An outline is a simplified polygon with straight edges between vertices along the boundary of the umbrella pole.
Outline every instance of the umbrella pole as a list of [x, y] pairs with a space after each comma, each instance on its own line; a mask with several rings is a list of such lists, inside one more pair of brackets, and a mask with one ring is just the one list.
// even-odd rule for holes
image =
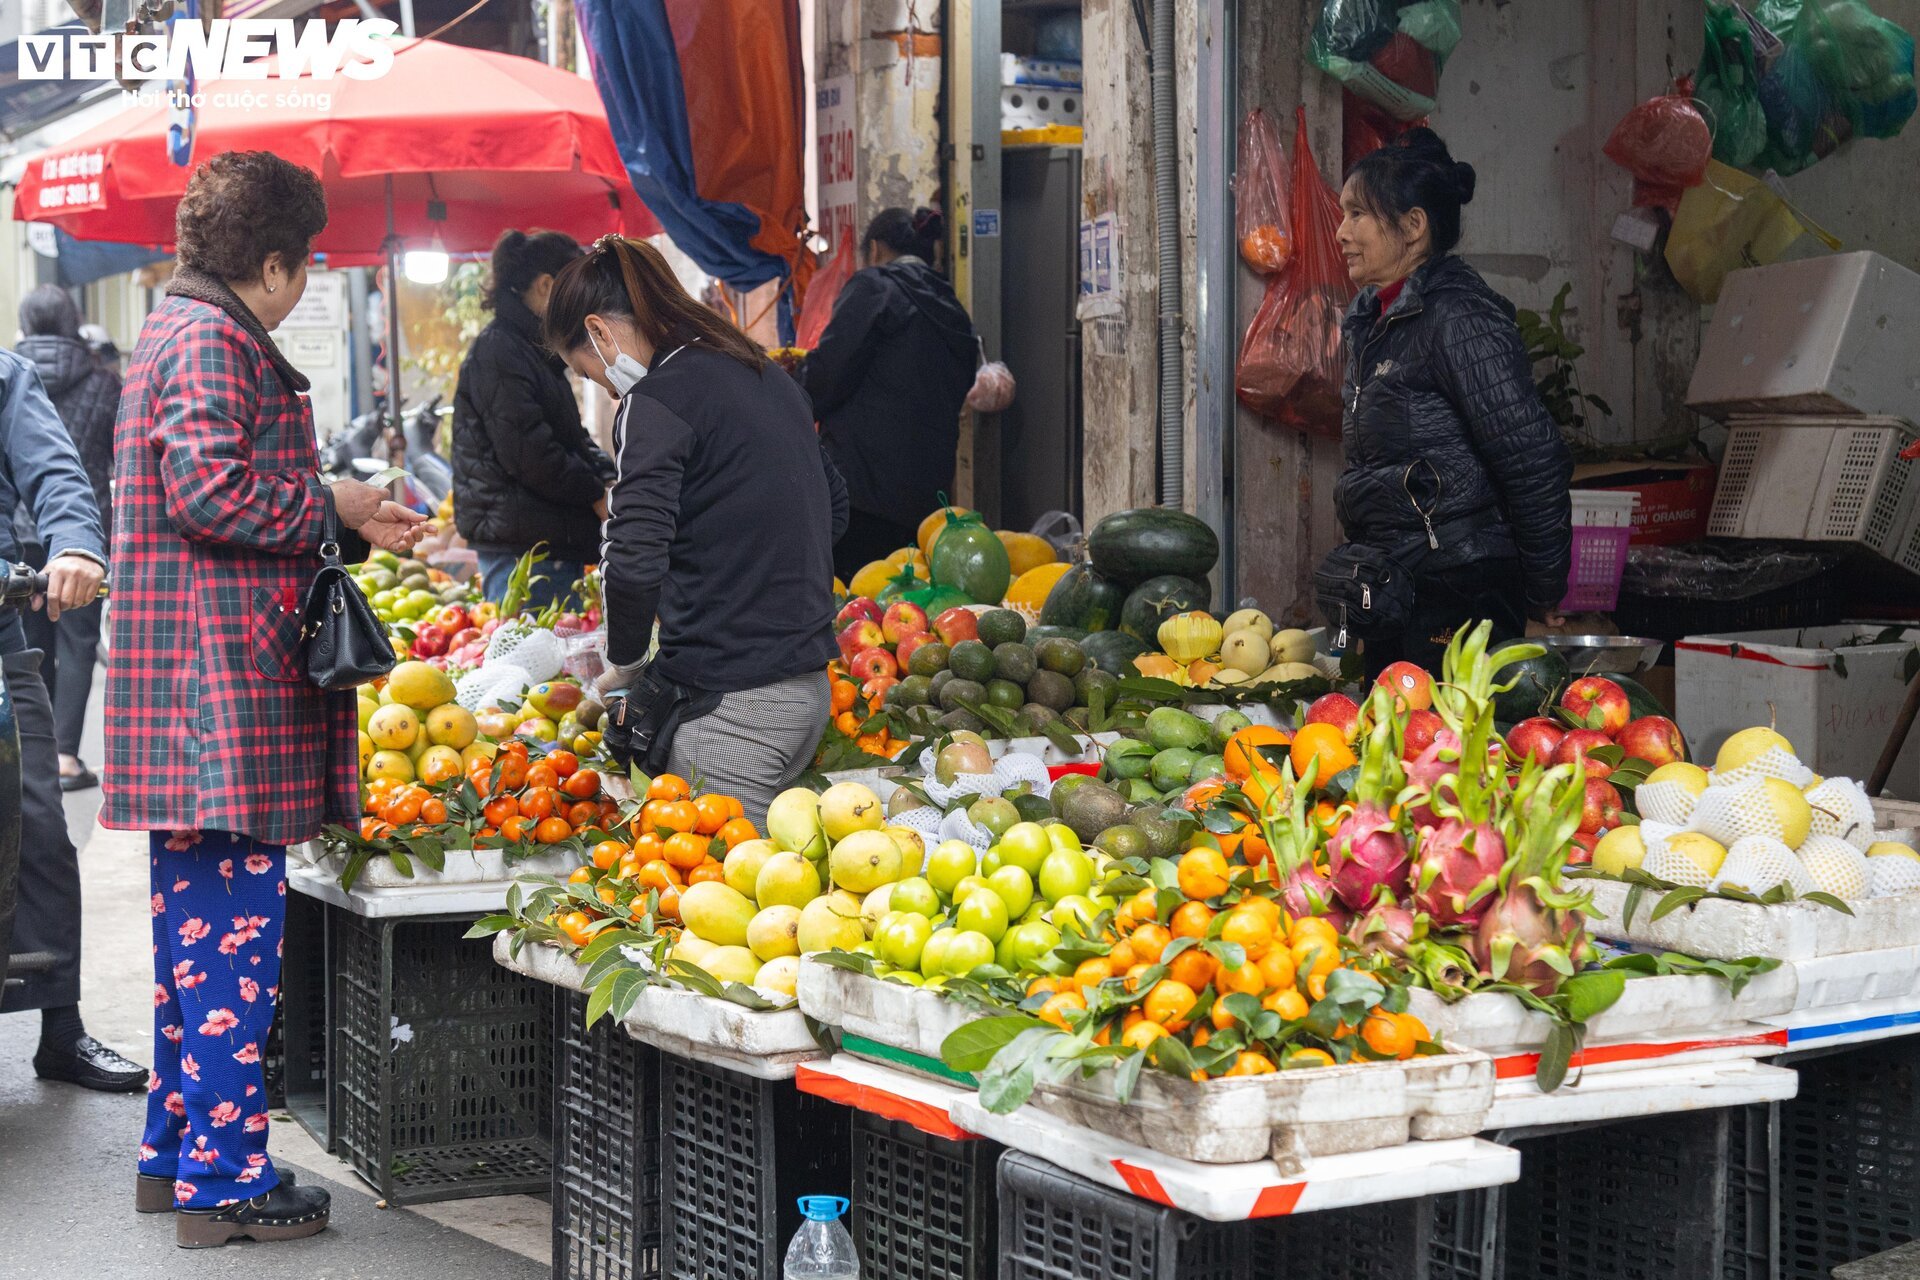
[[383, 244], [388, 266], [388, 284], [385, 293], [387, 316], [386, 356], [388, 367], [388, 382], [386, 408], [390, 460], [394, 466], [404, 466], [405, 440], [401, 425], [400, 312], [398, 293], [401, 268], [401, 241], [395, 232], [393, 182], [391, 174], [385, 177], [386, 237]]

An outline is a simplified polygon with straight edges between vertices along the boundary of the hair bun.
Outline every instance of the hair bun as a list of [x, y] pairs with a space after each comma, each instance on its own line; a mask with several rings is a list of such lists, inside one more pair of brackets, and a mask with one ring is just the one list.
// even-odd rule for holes
[[1454, 177], [1461, 205], [1471, 202], [1476, 186], [1476, 172], [1471, 164], [1464, 162], [1456, 162], [1453, 167]]

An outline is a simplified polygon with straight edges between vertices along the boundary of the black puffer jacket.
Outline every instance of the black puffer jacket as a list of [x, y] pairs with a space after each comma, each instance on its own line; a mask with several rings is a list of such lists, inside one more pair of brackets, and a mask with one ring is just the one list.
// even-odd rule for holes
[[1382, 318], [1375, 289], [1362, 291], [1342, 324], [1347, 353], [1343, 447], [1346, 465], [1335, 494], [1338, 513], [1349, 540], [1388, 550], [1425, 545], [1429, 521], [1439, 529], [1441, 546], [1421, 563], [1437, 570], [1518, 555], [1528, 604], [1536, 609], [1556, 606], [1565, 595], [1571, 551], [1571, 453], [1539, 400], [1511, 305], [1462, 260], [1447, 254], [1418, 268]]
[[830, 455], [846, 479], [852, 508], [912, 526], [952, 492], [960, 413], [979, 363], [979, 346], [972, 323], [947, 281], [920, 258], [909, 255], [854, 273], [836, 300], [830, 321], [801, 372]]
[[74, 443], [89, 479], [99, 511], [102, 530], [109, 535], [112, 527], [110, 485], [113, 472], [113, 433], [121, 387], [120, 379], [99, 365], [87, 347], [79, 340], [56, 335], [35, 335], [22, 338], [15, 350], [34, 363], [47, 392]]
[[597, 560], [602, 530], [593, 508], [616, 473], [612, 461], [593, 444], [583, 427], [564, 364], [540, 344], [540, 322], [517, 297], [503, 293], [494, 319], [476, 338], [461, 369], [455, 399], [452, 433], [452, 462], [456, 525], [475, 550], [517, 556], [543, 540], [554, 558], [587, 562]]

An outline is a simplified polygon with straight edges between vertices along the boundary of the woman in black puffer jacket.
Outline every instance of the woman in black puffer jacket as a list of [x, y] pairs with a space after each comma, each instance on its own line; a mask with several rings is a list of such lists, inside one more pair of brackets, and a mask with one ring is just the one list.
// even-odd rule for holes
[[1343, 434], [1345, 465], [1335, 497], [1348, 540], [1389, 554], [1412, 569], [1415, 601], [1404, 627], [1363, 637], [1369, 673], [1403, 659], [1437, 672], [1446, 644], [1461, 625], [1490, 618], [1495, 640], [1523, 635], [1529, 617], [1548, 621], [1566, 593], [1571, 550], [1571, 454], [1539, 399], [1512, 305], [1451, 251], [1460, 238], [1460, 210], [1473, 194], [1474, 176], [1429, 129], [1417, 128], [1358, 161], [1344, 185], [1338, 240], [1352, 279], [1362, 287], [1343, 324], [1346, 356]]
[[543, 541], [548, 559], [535, 569], [546, 578], [529, 593], [536, 609], [562, 594], [598, 556], [606, 488], [615, 475], [613, 463], [586, 435], [564, 364], [542, 346], [542, 321], [557, 273], [584, 253], [575, 240], [559, 232], [511, 230], [501, 236], [493, 252], [488, 303], [496, 317], [475, 340], [459, 373], [452, 428], [452, 462], [455, 518], [458, 530], [478, 554], [486, 598], [499, 602], [518, 558]]

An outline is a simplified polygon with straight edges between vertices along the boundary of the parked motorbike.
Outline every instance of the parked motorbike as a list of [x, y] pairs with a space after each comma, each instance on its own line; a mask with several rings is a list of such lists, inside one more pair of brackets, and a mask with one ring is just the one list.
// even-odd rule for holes
[[359, 415], [320, 448], [321, 472], [329, 478], [349, 477], [365, 480], [394, 465], [407, 472], [408, 482], [428, 508], [435, 506], [452, 490], [451, 466], [435, 447], [442, 397], [438, 397], [402, 412], [403, 458], [394, 462], [383, 438], [385, 411], [377, 410]]

